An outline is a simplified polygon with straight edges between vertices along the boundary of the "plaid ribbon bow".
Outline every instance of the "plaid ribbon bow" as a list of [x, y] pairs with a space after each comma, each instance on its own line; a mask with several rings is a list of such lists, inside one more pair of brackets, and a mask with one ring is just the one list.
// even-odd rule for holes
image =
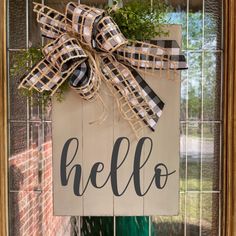
[[112, 18], [106, 15], [104, 10], [91, 7], [82, 4], [68, 3], [64, 14], [41, 4], [35, 3], [34, 10], [37, 14], [37, 20], [40, 25], [42, 36], [53, 40], [42, 49], [45, 58], [38, 63], [21, 81], [19, 88], [34, 89], [39, 92], [48, 91], [53, 95], [62, 84], [67, 80], [71, 88], [73, 89], [85, 100], [92, 101], [97, 98], [101, 98], [99, 95], [101, 80], [108, 86], [118, 106], [120, 113], [124, 119], [128, 121], [137, 137], [147, 125], [154, 132], [158, 121], [162, 113], [164, 103], [151, 88], [137, 71], [141, 69], [164, 70], [178, 70], [187, 69], [185, 57], [181, 55], [178, 44], [172, 40], [158, 40], [147, 42], [141, 42], [137, 41], [129, 42], [124, 36]]

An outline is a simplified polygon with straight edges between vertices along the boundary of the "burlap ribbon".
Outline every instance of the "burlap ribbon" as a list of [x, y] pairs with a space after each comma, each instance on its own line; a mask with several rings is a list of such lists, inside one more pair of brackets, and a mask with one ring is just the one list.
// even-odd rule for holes
[[150, 87], [135, 69], [171, 70], [186, 69], [187, 67], [185, 57], [179, 54], [179, 47], [175, 41], [169, 40], [146, 42], [128, 42], [120, 30], [111, 17], [107, 16], [103, 10], [80, 4], [68, 3], [66, 7], [65, 14], [58, 12], [42, 4], [35, 3], [34, 10], [37, 14], [37, 19], [43, 36], [53, 40], [43, 48], [44, 59], [37, 64], [21, 81], [19, 88], [35, 89], [39, 92], [48, 91], [53, 95], [62, 84], [67, 80], [71, 88], [75, 90], [85, 100], [92, 101], [98, 97], [101, 99], [99, 93], [102, 80], [108, 87], [112, 95], [116, 101], [120, 112], [123, 118], [129, 122], [136, 136], [140, 134], [146, 126], [154, 131], [164, 106], [163, 102]]

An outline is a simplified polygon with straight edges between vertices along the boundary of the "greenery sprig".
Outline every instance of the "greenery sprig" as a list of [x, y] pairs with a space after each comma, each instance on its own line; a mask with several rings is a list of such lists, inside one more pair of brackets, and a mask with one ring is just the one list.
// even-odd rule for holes
[[157, 36], [167, 35], [168, 31], [164, 30], [163, 25], [168, 23], [166, 19], [166, 15], [170, 9], [167, 4], [163, 1], [158, 0], [154, 0], [152, 6], [150, 4], [150, 0], [129, 0], [123, 7], [119, 7], [119, 1], [114, 1], [115, 5], [108, 9], [108, 13], [115, 21], [126, 38], [133, 40], [148, 40], [152, 39]]
[[43, 57], [43, 56], [41, 48], [32, 47], [27, 50], [20, 50], [16, 52], [18, 53], [14, 53], [14, 57], [12, 58], [12, 62], [10, 72], [12, 76], [19, 76], [23, 74], [21, 73], [26, 73], [33, 67], [31, 66], [39, 62]]
[[[22, 78], [28, 73], [29, 73], [32, 68], [36, 64], [44, 57], [42, 53], [42, 48], [41, 48], [32, 47], [27, 50], [22, 50], [17, 52], [12, 59], [11, 70], [10, 68], [10, 73], [13, 78]], [[51, 98], [50, 92], [48, 91], [39, 92], [33, 89], [31, 90], [26, 89], [22, 88], [20, 91], [21, 95], [29, 98], [33, 101], [34, 105], [39, 105], [44, 104], [45, 106], [50, 102]], [[56, 100], [60, 102], [64, 100], [64, 95], [67, 90], [68, 90], [69, 86], [67, 81], [65, 81], [56, 92], [55, 94]], [[36, 99], [31, 99], [34, 98]]]

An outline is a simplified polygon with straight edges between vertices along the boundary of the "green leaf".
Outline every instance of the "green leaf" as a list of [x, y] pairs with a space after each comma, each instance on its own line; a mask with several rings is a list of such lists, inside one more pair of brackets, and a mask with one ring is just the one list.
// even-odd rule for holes
[[156, 0], [153, 4], [153, 8], [151, 9], [150, 1], [146, 0], [141, 1], [139, 0], [132, 0], [127, 3], [121, 8], [115, 11], [107, 11], [110, 15], [115, 21], [126, 38], [130, 39], [143, 40], [148, 40], [153, 38], [157, 36], [166, 35], [166, 31], [163, 31], [161, 24], [165, 24], [169, 23], [165, 19], [168, 12], [169, 8], [166, 3], [160, 0]]

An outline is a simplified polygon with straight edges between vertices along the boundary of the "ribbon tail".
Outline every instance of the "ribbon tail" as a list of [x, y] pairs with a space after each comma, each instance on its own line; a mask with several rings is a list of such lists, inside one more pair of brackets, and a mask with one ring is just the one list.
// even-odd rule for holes
[[114, 58], [110, 56], [102, 56], [101, 68], [105, 82], [111, 91], [116, 101], [121, 114], [124, 119], [128, 121], [137, 137], [141, 135], [145, 127], [149, 127], [153, 131], [155, 131], [158, 120], [162, 113], [164, 106], [163, 102], [150, 87], [144, 80], [137, 71], [120, 63]]
[[138, 69], [138, 70], [142, 69], [163, 70], [179, 70], [188, 69], [187, 65], [186, 60], [184, 55], [180, 54], [180, 50], [179, 46], [175, 40], [153, 40], [152, 43], [147, 42], [133, 41], [128, 44], [117, 49], [114, 54], [119, 61], [123, 62], [132, 66]]

